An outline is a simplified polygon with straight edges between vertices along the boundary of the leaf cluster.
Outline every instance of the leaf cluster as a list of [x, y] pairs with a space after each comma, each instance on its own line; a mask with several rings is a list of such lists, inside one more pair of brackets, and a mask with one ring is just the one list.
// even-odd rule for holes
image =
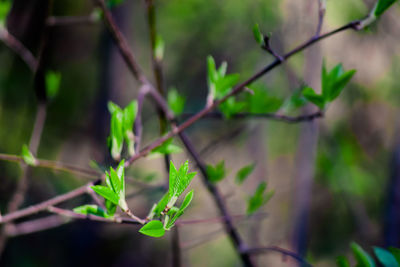
[[322, 67], [322, 74], [321, 78], [322, 86], [322, 93], [318, 94], [310, 87], [304, 88], [302, 92], [304, 97], [309, 101], [318, 106], [321, 110], [325, 109], [326, 105], [336, 99], [342, 91], [352, 78], [356, 71], [352, 70], [345, 72], [341, 63], [337, 65], [329, 72], [326, 71], [325, 62]]
[[268, 202], [272, 197], [276, 191], [272, 190], [267, 192], [265, 192], [267, 188], [267, 184], [265, 182], [261, 182], [252, 196], [248, 199], [247, 206], [247, 214], [250, 215], [257, 211], [260, 207], [268, 203]]
[[[196, 174], [195, 172], [188, 173], [189, 166], [187, 161], [177, 170], [172, 161], [170, 162], [169, 183], [169, 189], [157, 204], [154, 204], [149, 214], [147, 219], [151, 220], [140, 229], [139, 232], [146, 235], [154, 237], [160, 237], [164, 235], [166, 231], [171, 229], [174, 225], [177, 219], [182, 216], [185, 210], [189, 205], [193, 198], [193, 190], [186, 194], [182, 203], [179, 208], [175, 206], [177, 200], [186, 189]], [[155, 218], [160, 218], [160, 220], [155, 220]]]
[[133, 126], [136, 118], [137, 112], [137, 101], [133, 99], [123, 110], [116, 104], [110, 101], [108, 104], [108, 109], [111, 115], [110, 134], [108, 138], [108, 145], [111, 152], [111, 155], [114, 160], [119, 160], [122, 152], [124, 141], [126, 142], [128, 153], [131, 157], [135, 153], [134, 148], [134, 139]]

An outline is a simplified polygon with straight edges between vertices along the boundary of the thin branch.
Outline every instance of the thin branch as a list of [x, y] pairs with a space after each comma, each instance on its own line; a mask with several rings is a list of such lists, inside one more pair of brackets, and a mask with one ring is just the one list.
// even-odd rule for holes
[[55, 207], [50, 205], [47, 209], [48, 211], [59, 215], [62, 216], [75, 219], [86, 220], [104, 222], [110, 223], [127, 224], [141, 225], [142, 224], [135, 219], [123, 218], [115, 216], [114, 218], [104, 218], [102, 217], [89, 214], [87, 215], [76, 213], [72, 211]]
[[8, 237], [14, 237], [38, 232], [47, 230], [58, 227], [68, 223], [72, 220], [56, 215], [52, 215], [43, 218], [32, 220], [25, 222], [17, 224], [9, 224], [5, 226], [5, 232]]
[[35, 214], [41, 211], [45, 210], [49, 207], [66, 201], [87, 193], [89, 187], [100, 183], [100, 178], [99, 180], [87, 184], [69, 192], [55, 197], [46, 201], [40, 203], [14, 212], [3, 215], [1, 218], [0, 224], [1, 224], [13, 221], [17, 219]]
[[[320, 111], [319, 111], [309, 114], [302, 115], [296, 116], [290, 116], [277, 113], [240, 113], [232, 115], [233, 116], [229, 119], [267, 119], [284, 122], [289, 123], [295, 123], [306, 122], [323, 117], [323, 113]], [[209, 113], [202, 118], [220, 119], [224, 119], [224, 115], [221, 113], [217, 113], [213, 112], [215, 113]], [[180, 117], [184, 117], [191, 116], [191, 114], [184, 114]]]
[[11, 34], [4, 27], [0, 27], [0, 40], [12, 50], [16, 54], [22, 59], [31, 70], [34, 74], [35, 73], [37, 69], [38, 63], [37, 59], [34, 57], [30, 50], [25, 47], [20, 41]]
[[246, 249], [245, 251], [250, 254], [262, 254], [267, 253], [273, 251], [273, 252], [277, 252], [285, 256], [288, 256], [307, 266], [311, 266], [309, 267], [313, 266], [301, 257], [295, 253], [289, 250], [285, 249], [275, 246], [269, 246], [267, 247], [258, 247]]

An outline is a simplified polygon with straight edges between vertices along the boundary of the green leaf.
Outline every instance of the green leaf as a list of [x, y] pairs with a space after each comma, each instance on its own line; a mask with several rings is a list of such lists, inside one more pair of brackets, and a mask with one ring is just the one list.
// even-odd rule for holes
[[207, 170], [208, 177], [207, 177], [209, 181], [214, 182], [212, 183], [218, 182], [225, 178], [226, 174], [225, 162], [223, 160], [221, 161], [215, 165], [215, 167], [211, 165], [207, 165], [206, 168], [206, 172]]
[[144, 225], [139, 231], [140, 233], [153, 237], [161, 237], [165, 234], [165, 230], [161, 221], [155, 220], [153, 220]]
[[316, 94], [314, 90], [310, 87], [306, 87], [302, 92], [303, 96], [309, 101], [317, 106], [321, 109], [324, 109], [325, 105], [325, 100], [323, 96], [321, 95]]
[[247, 100], [249, 108], [249, 112], [254, 113], [267, 113], [276, 112], [282, 106], [283, 102], [283, 100], [277, 97], [273, 96], [272, 96], [268, 93], [268, 89], [264, 86], [259, 84], [249, 86], [253, 93], [247, 95]]
[[150, 153], [150, 155], [160, 155], [173, 154], [182, 152], [182, 150], [179, 146], [172, 144], [173, 140], [172, 138], [170, 139], [169, 139], [159, 146], [153, 149]]
[[234, 99], [236, 98], [232, 96], [233, 97], [230, 97], [224, 102], [219, 105], [219, 110], [223, 113], [224, 117], [228, 119], [237, 114], [245, 109], [247, 104], [244, 102], [238, 102]]
[[124, 164], [126, 163], [122, 159], [117, 167], [116, 172], [118, 177], [120, 181], [121, 189], [121, 195], [124, 196], [125, 196], [125, 179], [124, 172], [125, 174]]
[[120, 180], [117, 174], [114, 169], [110, 168], [110, 172], [109, 175], [111, 183], [111, 187], [109, 186], [110, 190], [111, 188], [113, 192], [119, 196], [122, 188]]
[[254, 171], [256, 164], [254, 163], [247, 165], [242, 168], [237, 172], [236, 177], [236, 183], [240, 185], [241, 184], [245, 181], [250, 174]]
[[177, 88], [173, 88], [168, 91], [168, 95], [167, 99], [168, 105], [175, 115], [178, 115], [182, 113], [184, 109], [185, 101], [185, 97], [181, 96], [176, 89]]
[[374, 247], [374, 252], [376, 256], [381, 263], [384, 267], [398, 267], [400, 266], [395, 257], [395, 256], [385, 249], [378, 247]]
[[266, 43], [264, 43], [264, 39], [263, 35], [260, 30], [258, 24], [255, 24], [253, 27], [253, 34], [256, 41], [260, 46], [262, 46]]
[[378, 0], [378, 1], [373, 10], [373, 14], [377, 17], [381, 16], [390, 6], [396, 2], [396, 0]]
[[240, 76], [238, 75], [240, 74], [229, 74], [219, 79], [215, 82], [215, 87], [216, 93], [215, 97], [216, 99], [220, 99], [227, 95], [231, 90], [234, 85], [238, 82]]
[[327, 100], [330, 101], [332, 101], [337, 98], [343, 89], [351, 79], [356, 72], [356, 70], [350, 70], [342, 75], [338, 78], [336, 80], [332, 85], [332, 87], [329, 95]]
[[219, 78], [224, 77], [226, 75], [227, 67], [228, 66], [226, 61], [223, 61], [217, 71], [218, 75]]
[[98, 185], [94, 185], [96, 186], [91, 186], [91, 187], [95, 192], [103, 197], [108, 200], [112, 202], [113, 204], [118, 205], [119, 203], [119, 196], [115, 193], [109, 188], [104, 186]]
[[122, 112], [122, 109], [116, 104], [111, 101], [110, 101], [107, 103], [107, 107], [110, 113], [111, 114], [115, 114], [113, 113], [120, 111], [118, 112]]
[[360, 246], [357, 243], [353, 242], [351, 244], [351, 248], [355, 257], [357, 263], [357, 267], [375, 267], [375, 264], [371, 256]]
[[154, 51], [154, 56], [157, 61], [162, 61], [164, 54], [164, 50], [165, 44], [163, 38], [159, 35], [157, 35], [155, 40]]
[[399, 265], [400, 265], [400, 249], [398, 248], [393, 247], [389, 247], [388, 249], [393, 255], [396, 259]]
[[196, 174], [195, 172], [189, 173], [188, 172], [188, 161], [187, 161], [183, 164], [180, 167], [177, 171], [171, 160], [170, 169], [170, 178], [169, 189], [170, 199], [169, 206], [171, 206], [174, 204], [170, 202], [174, 202], [182, 193], [187, 187], [193, 178]]
[[165, 228], [168, 230], [173, 227], [177, 219], [183, 215], [186, 208], [188, 207], [192, 200], [194, 195], [193, 190], [191, 190], [185, 197], [183, 202], [180, 208], [179, 209], [171, 219], [169, 219], [167, 223]]
[[49, 99], [53, 99], [57, 94], [58, 93], [61, 82], [61, 73], [59, 72], [51, 71], [47, 71], [45, 75], [46, 87], [46, 95]]
[[109, 102], [109, 107], [110, 111], [112, 111], [110, 132], [111, 146], [111, 154], [113, 159], [115, 160], [119, 160], [123, 146], [124, 131], [123, 120], [124, 118], [122, 110], [118, 107], [119, 108], [115, 108], [116, 105], [112, 103], [110, 104]]
[[339, 256], [336, 260], [337, 266], [340, 267], [350, 267], [350, 264], [348, 260], [345, 256]]
[[123, 122], [124, 120], [123, 126], [125, 131], [132, 131], [137, 114], [138, 109], [138, 105], [136, 100], [132, 100], [124, 109], [123, 112]]
[[30, 152], [28, 147], [25, 143], [22, 148], [22, 157], [25, 163], [31, 166], [35, 166], [37, 163], [37, 161], [33, 154]]
[[105, 201], [105, 205], [107, 210], [107, 213], [111, 216], [113, 216], [115, 214], [117, 207], [117, 205], [106, 199]]
[[105, 218], [110, 218], [111, 216], [109, 215], [102, 209], [96, 205], [82, 205], [84, 206], [80, 206], [73, 209], [74, 212], [77, 213], [87, 215], [93, 215]]
[[207, 68], [208, 82], [209, 86], [217, 81], [218, 77], [218, 74], [216, 70], [216, 65], [213, 57], [212, 56], [208, 56], [207, 59]]
[[326, 102], [330, 102], [337, 98], [346, 85], [347, 85], [355, 73], [357, 71], [352, 70], [345, 72], [344, 71], [342, 64], [338, 64], [328, 73], [326, 69], [325, 63], [324, 61], [322, 68], [321, 81], [322, 79], [322, 95]]
[[153, 211], [154, 212], [154, 216], [160, 216], [161, 214], [165, 209], [170, 199], [170, 197], [169, 192], [166, 192], [159, 202], [158, 202]]
[[0, 27], [4, 27], [7, 16], [8, 15], [11, 8], [11, 1], [0, 1]]
[[272, 197], [274, 195], [274, 191], [271, 191], [265, 194], [264, 193], [267, 187], [267, 183], [263, 182], [261, 183], [260, 183], [255, 192], [254, 195], [249, 198], [247, 208], [247, 214], [250, 215], [257, 211], [260, 207], [267, 203]]

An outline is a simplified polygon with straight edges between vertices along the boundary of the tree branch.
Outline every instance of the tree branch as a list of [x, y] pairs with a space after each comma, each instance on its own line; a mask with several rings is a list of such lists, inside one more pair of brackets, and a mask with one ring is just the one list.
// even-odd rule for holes
[[313, 267], [312, 266], [311, 264], [310, 264], [305, 260], [301, 257], [295, 253], [286, 249], [281, 248], [276, 246], [269, 246], [267, 247], [258, 247], [246, 249], [245, 251], [250, 254], [263, 254], [271, 251], [280, 253], [285, 256], [288, 256], [307, 266]]
[[30, 50], [25, 47], [20, 41], [11, 34], [10, 34], [6, 28], [0, 27], [0, 40], [7, 46], [16, 54], [21, 58], [30, 69], [33, 73], [35, 73], [37, 69], [38, 63], [37, 59], [34, 57]]
[[60, 195], [48, 200], [35, 205], [33, 205], [24, 209], [9, 213], [1, 217], [0, 224], [2, 224], [13, 221], [17, 219], [35, 214], [41, 211], [45, 210], [49, 207], [66, 201], [87, 193], [88, 189], [93, 185], [99, 184], [101, 181], [99, 178], [99, 180], [87, 184], [65, 194]]

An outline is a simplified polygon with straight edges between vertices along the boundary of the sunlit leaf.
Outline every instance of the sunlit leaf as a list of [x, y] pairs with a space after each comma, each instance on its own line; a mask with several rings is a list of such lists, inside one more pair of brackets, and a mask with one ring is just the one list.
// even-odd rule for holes
[[113, 204], [118, 205], [119, 203], [119, 196], [115, 193], [109, 188], [104, 186], [98, 185], [94, 185], [96, 186], [91, 186], [91, 187], [95, 192], [103, 197], [108, 200], [112, 202]]
[[184, 109], [185, 101], [185, 97], [181, 96], [175, 88], [173, 88], [168, 91], [168, 95], [167, 99], [168, 105], [175, 115], [178, 115], [182, 113]]
[[248, 165], [247, 165], [243, 167], [237, 172], [236, 177], [236, 183], [238, 184], [242, 184], [254, 170], [256, 165], [257, 164], [253, 163]]
[[206, 169], [209, 181], [214, 182], [218, 182], [225, 178], [226, 174], [225, 162], [223, 161], [218, 162], [215, 166], [209, 165], [206, 166]]
[[25, 163], [31, 166], [35, 166], [37, 162], [35, 157], [34, 156], [30, 151], [27, 145], [24, 144], [22, 148], [22, 157]]
[[165, 230], [161, 221], [155, 220], [153, 220], [144, 225], [139, 231], [140, 233], [153, 237], [161, 237], [165, 234]]

